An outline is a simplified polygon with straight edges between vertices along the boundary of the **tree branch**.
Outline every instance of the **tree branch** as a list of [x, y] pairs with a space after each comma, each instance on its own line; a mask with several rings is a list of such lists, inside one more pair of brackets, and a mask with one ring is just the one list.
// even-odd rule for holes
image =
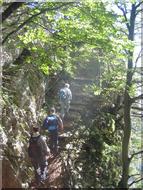
[[16, 10], [24, 4], [24, 2], [16, 2], [12, 3], [0, 16], [2, 17], [2, 22], [3, 22]]
[[143, 12], [143, 9], [139, 9], [141, 10], [136, 11], [136, 16], [141, 12]]
[[122, 12], [126, 22], [126, 25], [128, 29], [128, 32], [130, 30], [130, 26], [128, 22], [127, 15], [126, 17], [126, 12], [123, 7], [121, 7], [118, 3], [117, 6]]
[[135, 153], [133, 153], [129, 159], [130, 159], [130, 162], [133, 158], [133, 157], [139, 154], [142, 154], [143, 152], [143, 150], [140, 151]]
[[137, 9], [142, 3], [143, 5], [143, 1], [139, 2], [135, 7]]
[[141, 85], [137, 85], [137, 89], [143, 87], [143, 84], [139, 84]]
[[71, 4], [75, 3], [74, 2], [70, 2], [68, 3], [64, 4], [66, 3], [59, 5], [61, 6], [59, 6], [52, 8], [46, 8], [41, 10], [41, 12], [35, 14], [30, 17], [26, 20], [14, 30], [12, 31], [6, 36], [2, 42], [2, 44], [4, 44], [8, 38], [10, 36], [18, 31], [22, 28], [34, 18], [46, 12], [47, 11], [57, 10], [58, 9], [64, 6]]
[[140, 174], [132, 174], [134, 175], [130, 175], [129, 178], [136, 176], [140, 176]]
[[135, 109], [140, 111], [143, 111], [143, 108], [141, 107], [136, 107], [134, 106], [130, 108]]
[[143, 48], [142, 47], [135, 61], [135, 65], [133, 70], [132, 73], [132, 77], [135, 72], [137, 67], [137, 64], [140, 57], [141, 59], [142, 55]]
[[[50, 27], [49, 29], [47, 25], [47, 27], [43, 25], [38, 22], [32, 22], [34, 23], [46, 30], [50, 33], [53, 33], [50, 31]], [[49, 22], [49, 24], [50, 24], [50, 23]], [[51, 27], [52, 29], [52, 26]]]
[[137, 183], [142, 180], [143, 180], [143, 177], [139, 179], [134, 181], [133, 182], [129, 184], [129, 186], [134, 185], [132, 184]]
[[135, 65], [136, 65], [140, 57], [142, 57], [143, 48], [142, 47], [135, 61]]
[[140, 118], [142, 118], [143, 116], [143, 114], [138, 114], [134, 113], [130, 115], [133, 117]]
[[132, 98], [131, 99], [131, 103], [134, 103], [136, 100], [143, 99], [143, 94], [140, 95], [136, 97]]

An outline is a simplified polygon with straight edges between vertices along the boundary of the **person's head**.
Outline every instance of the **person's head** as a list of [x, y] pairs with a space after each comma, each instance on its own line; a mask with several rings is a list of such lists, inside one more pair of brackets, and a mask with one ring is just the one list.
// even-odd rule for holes
[[67, 88], [69, 88], [71, 86], [67, 83], [66, 82], [64, 86]]
[[32, 131], [34, 133], [39, 132], [39, 127], [35, 126], [33, 126]]
[[40, 131], [39, 127], [35, 126], [33, 126], [31, 135], [33, 136], [31, 137], [38, 137], [40, 135]]
[[55, 109], [54, 107], [51, 107], [50, 112], [50, 114], [54, 114], [56, 110]]

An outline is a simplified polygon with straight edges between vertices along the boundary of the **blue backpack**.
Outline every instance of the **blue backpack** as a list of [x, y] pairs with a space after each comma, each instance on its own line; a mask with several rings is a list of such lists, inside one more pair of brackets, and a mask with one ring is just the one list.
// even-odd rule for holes
[[61, 101], [65, 101], [67, 98], [67, 94], [65, 90], [63, 89], [61, 89], [59, 93], [59, 96]]
[[46, 130], [47, 128], [49, 132], [50, 131], [57, 130], [58, 124], [58, 119], [56, 115], [50, 115], [45, 119], [44, 123], [44, 127]]

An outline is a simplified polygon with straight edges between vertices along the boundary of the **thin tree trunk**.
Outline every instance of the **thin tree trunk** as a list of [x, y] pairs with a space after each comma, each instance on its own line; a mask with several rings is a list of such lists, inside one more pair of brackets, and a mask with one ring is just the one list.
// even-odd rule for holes
[[122, 145], [122, 164], [123, 162], [122, 171], [122, 185], [120, 185], [124, 188], [127, 188], [128, 186], [129, 167], [129, 163], [130, 165], [128, 154], [129, 156], [129, 147], [131, 132], [131, 125], [130, 108], [130, 98], [127, 91], [125, 91], [124, 98], [125, 103], [124, 104], [124, 124], [125, 122], [124, 129], [124, 133]]
[[[122, 151], [122, 177], [120, 182], [119, 183], [119, 187], [124, 188], [128, 188], [129, 169], [130, 165], [129, 150], [129, 146], [131, 134], [131, 113], [130, 115], [131, 108], [131, 99], [129, 95], [130, 88], [132, 85], [132, 78], [133, 72], [132, 74], [133, 64], [133, 51], [128, 51], [128, 68], [126, 80], [126, 84], [124, 96], [124, 127], [123, 132]], [[136, 9], [135, 4], [132, 4], [132, 6], [129, 23], [128, 27], [128, 39], [132, 41], [134, 40], [134, 32], [136, 13]]]

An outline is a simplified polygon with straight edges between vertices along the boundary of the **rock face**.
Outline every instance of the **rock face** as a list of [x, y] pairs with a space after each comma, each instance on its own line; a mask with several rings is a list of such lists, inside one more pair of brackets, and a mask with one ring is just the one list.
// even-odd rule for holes
[[2, 164], [2, 184], [3, 188], [22, 188], [21, 183], [21, 182], [16, 176], [14, 169], [13, 170], [12, 165], [10, 161], [6, 159], [3, 159]]
[[2, 121], [2, 131], [0, 130], [1, 135], [3, 134], [2, 158], [4, 158], [2, 161], [2, 188], [21, 188], [21, 183], [26, 183], [28, 178], [30, 180], [29, 176], [31, 176], [31, 171], [30, 164], [27, 153], [28, 140], [30, 136], [30, 132], [33, 125], [39, 125], [39, 117], [41, 110], [43, 104], [45, 100], [45, 87], [44, 76], [41, 74], [36, 66], [31, 64], [23, 64], [21, 65], [13, 65], [3, 68], [3, 98]]

